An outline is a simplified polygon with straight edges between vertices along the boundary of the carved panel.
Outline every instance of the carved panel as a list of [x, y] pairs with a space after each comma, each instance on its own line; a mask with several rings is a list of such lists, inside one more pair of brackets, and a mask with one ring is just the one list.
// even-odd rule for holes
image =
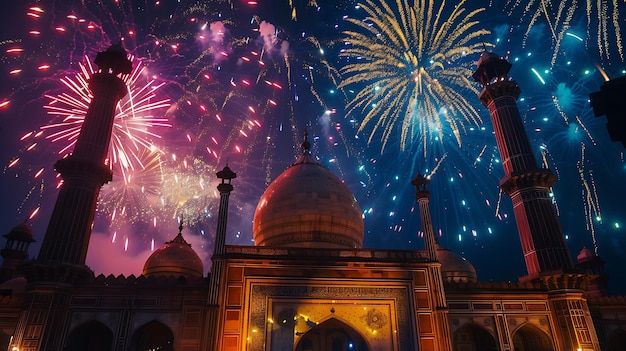
[[[400, 351], [414, 350], [414, 343], [417, 337], [412, 327], [411, 316], [411, 305], [409, 299], [409, 287], [377, 287], [341, 286], [266, 285], [259, 283], [252, 283], [250, 290], [249, 311], [248, 322], [252, 332], [257, 335], [266, 335], [268, 312], [268, 302], [273, 298], [299, 298], [309, 300], [332, 300], [349, 299], [362, 300], [367, 304], [377, 300], [393, 300], [395, 305], [395, 314], [397, 321], [397, 339]], [[386, 316], [375, 312], [363, 315], [372, 325], [387, 324]], [[257, 351], [263, 351], [267, 346], [264, 339], [259, 337], [250, 339], [248, 350]]]

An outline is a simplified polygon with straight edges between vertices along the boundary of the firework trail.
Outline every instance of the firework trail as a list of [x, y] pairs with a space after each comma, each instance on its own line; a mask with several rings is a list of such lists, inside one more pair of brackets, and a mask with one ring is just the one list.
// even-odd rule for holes
[[613, 49], [617, 51], [620, 58], [624, 62], [624, 51], [620, 23], [621, 15], [620, 6], [623, 12], [623, 1], [617, 0], [602, 1], [584, 0], [531, 0], [527, 1], [513, 0], [508, 0], [506, 5], [509, 9], [509, 16], [521, 9], [522, 16], [519, 21], [527, 21], [527, 26], [523, 40], [524, 46], [532, 29], [539, 23], [545, 21], [550, 31], [553, 53], [551, 63], [554, 65], [558, 55], [562, 50], [563, 43], [567, 36], [571, 36], [581, 40], [579, 36], [568, 32], [575, 27], [575, 19], [584, 16], [586, 21], [586, 38], [595, 37], [595, 43], [600, 56], [610, 60]]

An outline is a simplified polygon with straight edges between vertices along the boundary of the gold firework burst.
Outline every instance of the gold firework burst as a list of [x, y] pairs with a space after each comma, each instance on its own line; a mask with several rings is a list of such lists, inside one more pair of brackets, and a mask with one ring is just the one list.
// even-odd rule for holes
[[380, 129], [383, 150], [397, 125], [401, 123], [400, 148], [404, 149], [408, 143], [420, 141], [426, 154], [426, 145], [435, 138], [442, 140], [445, 130], [451, 132], [459, 145], [462, 131], [467, 123], [477, 124], [481, 122], [480, 116], [464, 96], [466, 92], [478, 92], [468, 78], [472, 73], [469, 64], [473, 55], [484, 50], [482, 38], [490, 32], [478, 27], [479, 23], [475, 18], [484, 8], [468, 11], [464, 7], [465, 0], [448, 6], [445, 1], [415, 0], [411, 5], [408, 0], [396, 0], [394, 5], [381, 0], [368, 0], [358, 5], [368, 14], [364, 20], [352, 18], [347, 19], [355, 29], [344, 31], [346, 48], [339, 54], [349, 62], [340, 70], [344, 78], [339, 88], [356, 87], [358, 91], [348, 104], [348, 114], [362, 113], [364, 117], [358, 131], [363, 131], [369, 124], [374, 124], [369, 137], [370, 143]]

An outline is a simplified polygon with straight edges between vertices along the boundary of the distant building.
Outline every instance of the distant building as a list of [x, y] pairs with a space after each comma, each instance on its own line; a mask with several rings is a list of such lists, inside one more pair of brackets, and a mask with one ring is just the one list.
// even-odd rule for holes
[[511, 64], [491, 53], [482, 54], [475, 77], [485, 87], [480, 99], [490, 109], [506, 174], [500, 185], [512, 198], [529, 275], [517, 283], [480, 282], [471, 263], [435, 242], [430, 215], [428, 179], [420, 175], [414, 179], [426, 250], [383, 250], [363, 247], [364, 226], [359, 205], [349, 189], [332, 173], [314, 160], [305, 136], [302, 156], [272, 182], [258, 202], [253, 225], [254, 246], [225, 246], [228, 204], [236, 174], [227, 167], [218, 173], [220, 202], [215, 248], [211, 272], [204, 275], [202, 261], [182, 236], [182, 224], [174, 239], [152, 253], [139, 276], [95, 276], [84, 264], [98, 190], [111, 177], [102, 155], [108, 147], [106, 124], [111, 122], [111, 107], [121, 95], [119, 75], [126, 73], [126, 58], [121, 47], [114, 47], [96, 61], [100, 69], [91, 82], [95, 97], [86, 119], [99, 125], [86, 123], [73, 155], [56, 163], [64, 183], [38, 259], [18, 266], [11, 257], [23, 259], [33, 235], [23, 223], [7, 234], [0, 288], [0, 348], [17, 351], [68, 350], [293, 351], [467, 351], [500, 350], [531, 351], [626, 350], [626, 302], [623, 297], [606, 296], [603, 262], [586, 248], [573, 265], [546, 191], [555, 179], [548, 170], [537, 169], [515, 103], [520, 88], [505, 76]]

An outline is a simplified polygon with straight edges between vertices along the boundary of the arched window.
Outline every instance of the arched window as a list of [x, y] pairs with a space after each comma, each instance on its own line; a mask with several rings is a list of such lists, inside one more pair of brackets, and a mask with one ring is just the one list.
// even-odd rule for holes
[[498, 350], [497, 344], [491, 333], [485, 329], [475, 324], [469, 324], [462, 327], [455, 332], [453, 342], [453, 351], [494, 351]]
[[113, 333], [109, 328], [100, 322], [96, 321], [90, 321], [75, 328], [69, 333], [65, 343], [64, 351], [111, 351], [113, 344]]
[[332, 318], [314, 327], [303, 335], [296, 347], [295, 351], [369, 351], [367, 344], [361, 335], [348, 325], [336, 319]]
[[158, 321], [154, 320], [137, 329], [133, 335], [131, 345], [131, 351], [151, 351], [155, 350], [164, 351], [174, 351], [174, 337], [172, 331], [164, 324]]
[[513, 344], [516, 351], [551, 351], [555, 349], [549, 336], [538, 328], [528, 324], [526, 324], [515, 331], [513, 335]]

